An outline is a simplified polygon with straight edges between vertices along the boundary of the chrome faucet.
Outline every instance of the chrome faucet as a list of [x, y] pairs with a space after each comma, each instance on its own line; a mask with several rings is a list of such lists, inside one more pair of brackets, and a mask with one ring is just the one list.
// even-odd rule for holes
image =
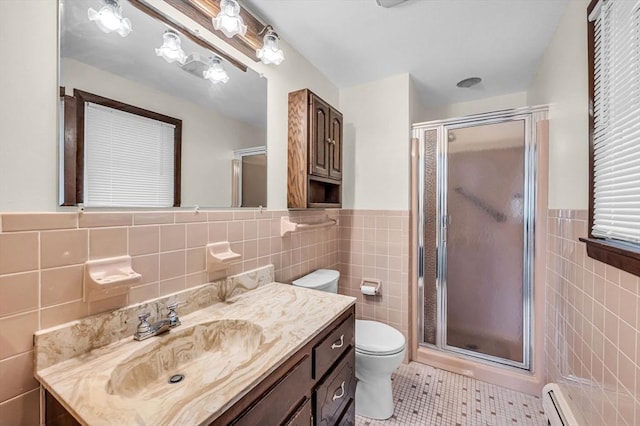
[[169, 312], [166, 318], [151, 324], [147, 321], [151, 313], [143, 313], [138, 315], [139, 323], [136, 331], [134, 334], [134, 339], [138, 341], [144, 340], [150, 337], [158, 335], [168, 331], [172, 328], [179, 326], [181, 323], [177, 314], [176, 309], [179, 303], [173, 303], [167, 306]]

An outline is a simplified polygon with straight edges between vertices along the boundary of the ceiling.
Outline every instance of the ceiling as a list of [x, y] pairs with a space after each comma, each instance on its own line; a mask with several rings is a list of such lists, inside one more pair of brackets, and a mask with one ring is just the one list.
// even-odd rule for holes
[[[412, 76], [424, 105], [432, 107], [519, 92], [526, 90], [555, 31], [568, 0], [409, 0], [391, 8], [378, 7], [375, 0], [240, 0], [241, 4], [274, 26], [281, 38], [298, 51], [340, 88], [345, 88], [408, 72]], [[473, 76], [482, 77], [482, 83], [470, 89], [456, 88], [457, 81]]]

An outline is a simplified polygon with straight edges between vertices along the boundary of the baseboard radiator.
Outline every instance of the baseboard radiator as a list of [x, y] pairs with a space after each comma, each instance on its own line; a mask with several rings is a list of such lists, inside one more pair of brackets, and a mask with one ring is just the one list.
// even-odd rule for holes
[[543, 408], [549, 424], [551, 426], [580, 426], [567, 400], [567, 398], [556, 383], [550, 383], [545, 385], [542, 392], [542, 398]]

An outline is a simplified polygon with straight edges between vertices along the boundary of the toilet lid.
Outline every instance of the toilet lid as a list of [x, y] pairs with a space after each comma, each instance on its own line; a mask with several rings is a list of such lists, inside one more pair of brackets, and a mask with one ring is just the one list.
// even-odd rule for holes
[[403, 350], [405, 346], [405, 339], [403, 334], [394, 328], [381, 322], [364, 320], [355, 320], [356, 346], [356, 350], [360, 352], [379, 355], [388, 355], [395, 354]]
[[319, 269], [294, 281], [291, 283], [296, 286], [308, 288], [317, 288], [325, 286], [335, 280], [339, 278], [339, 272], [335, 270], [325, 269]]

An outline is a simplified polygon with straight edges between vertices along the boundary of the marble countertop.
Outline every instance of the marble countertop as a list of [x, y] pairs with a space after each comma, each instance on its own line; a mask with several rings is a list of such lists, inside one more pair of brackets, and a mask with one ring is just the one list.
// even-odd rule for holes
[[[354, 303], [356, 298], [300, 288], [285, 284], [271, 283], [181, 317], [182, 325], [165, 334], [139, 342], [129, 337], [36, 371], [37, 380], [80, 422], [87, 425], [186, 425], [208, 424], [236, 402]], [[249, 361], [244, 353], [251, 344], [239, 341], [227, 346], [224, 360], [236, 356], [244, 359], [236, 362], [231, 374], [216, 375], [211, 381], [210, 366], [202, 366], [201, 374], [190, 373], [198, 380], [189, 382], [189, 377], [177, 385], [158, 386], [156, 391], [127, 396], [114, 393], [111, 382], [112, 373], [123, 361], [135, 359], [140, 352], [157, 347], [172, 333], [176, 334], [191, 327], [217, 320], [226, 320], [230, 324], [248, 321], [262, 329], [259, 344], [253, 344], [254, 355]], [[214, 367], [222, 370], [224, 363]], [[46, 350], [56, 351], [55, 347]]]

